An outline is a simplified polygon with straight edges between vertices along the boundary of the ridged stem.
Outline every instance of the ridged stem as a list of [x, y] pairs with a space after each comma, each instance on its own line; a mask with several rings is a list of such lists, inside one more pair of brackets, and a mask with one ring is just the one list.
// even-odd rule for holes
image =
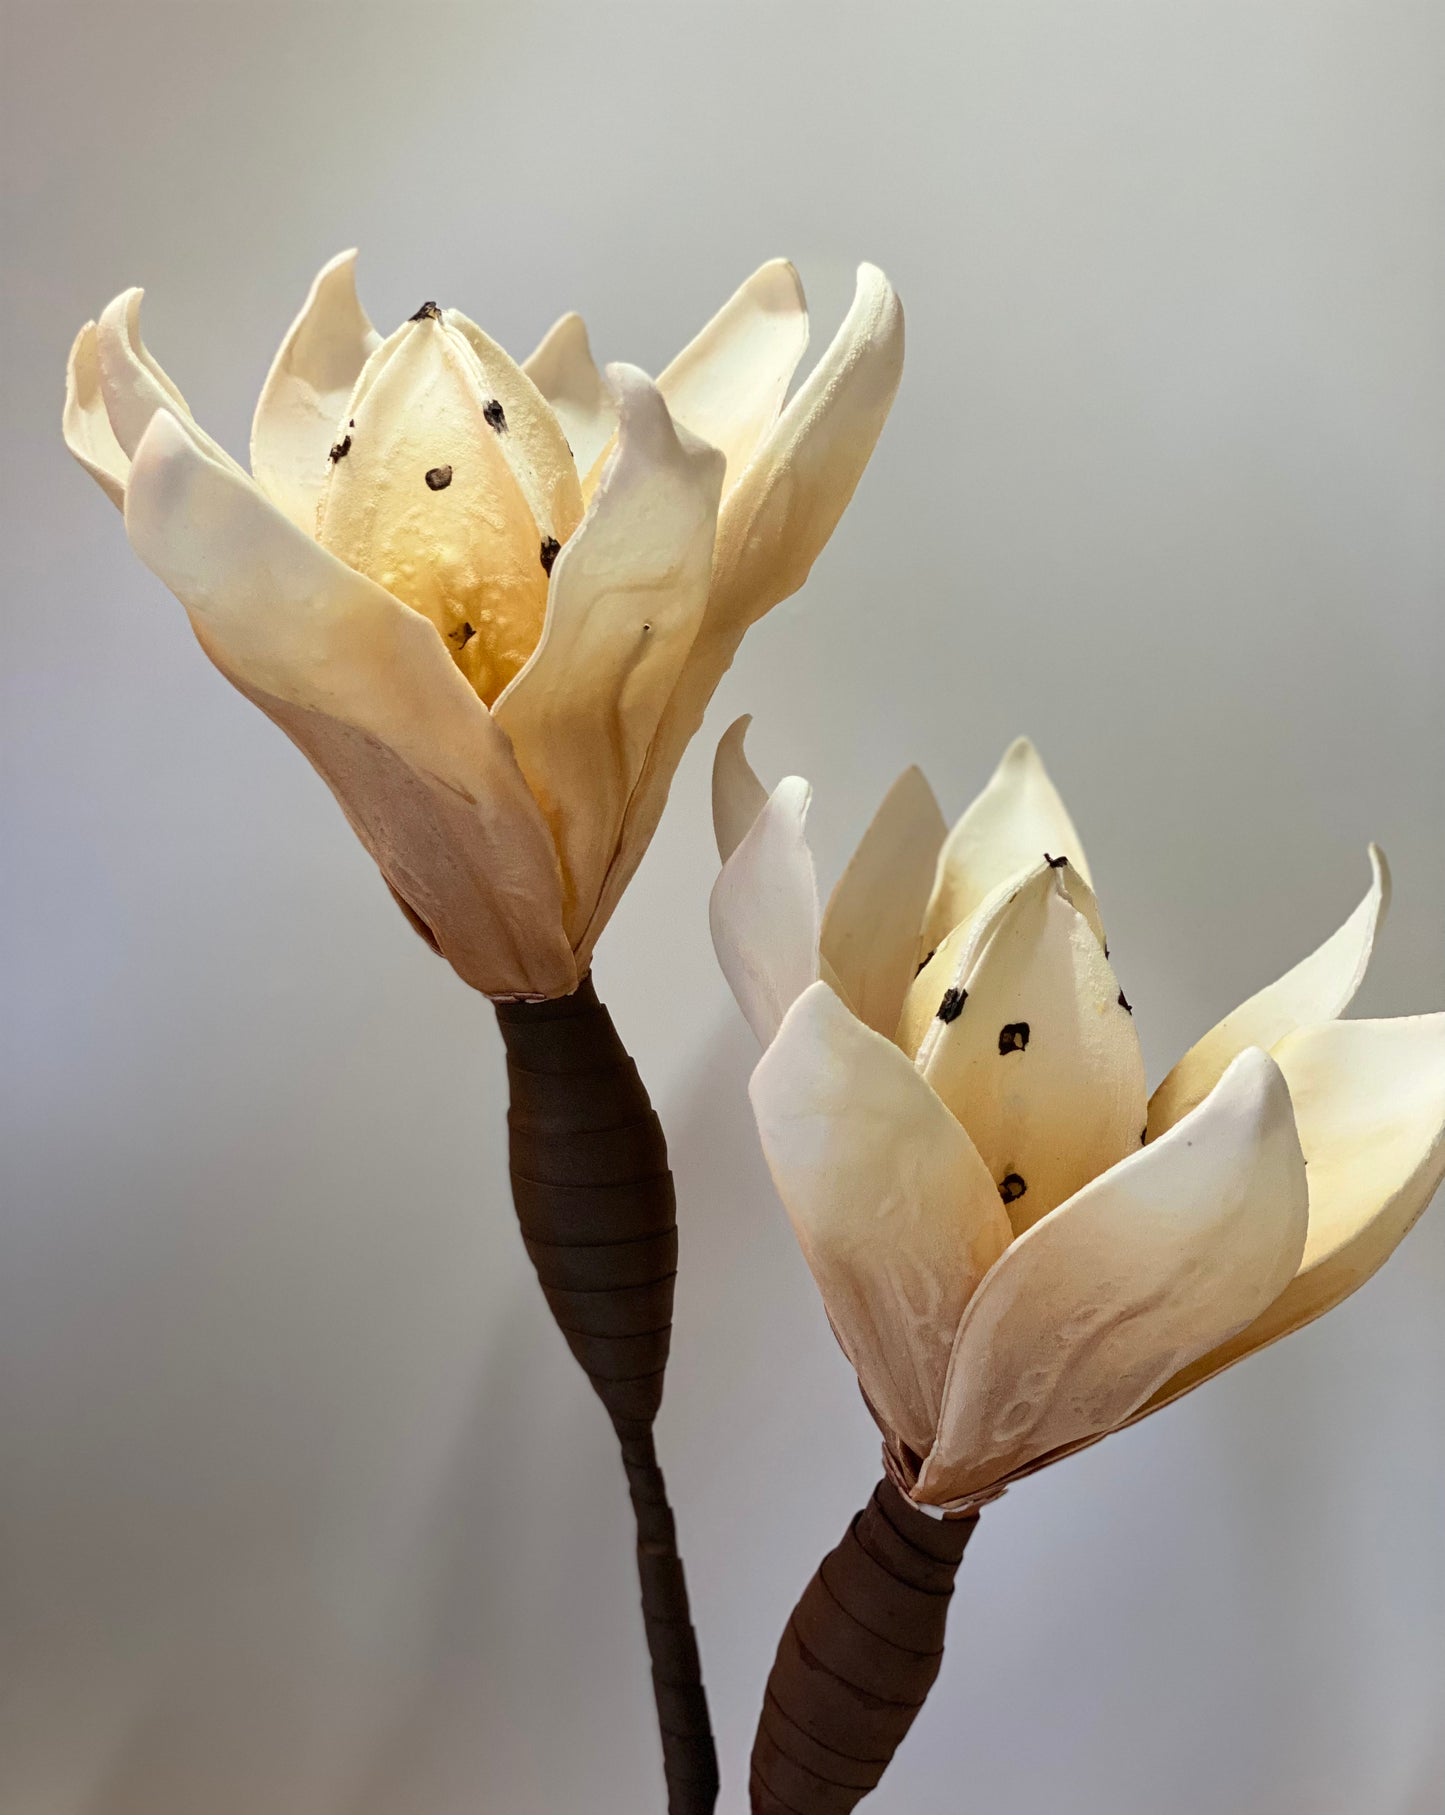
[[508, 1119], [512, 1192], [524, 1242], [555, 1320], [610, 1416], [618, 1438], [637, 1525], [637, 1564], [671, 1815], [713, 1815], [719, 1787], [716, 1757], [675, 1526], [652, 1437], [669, 1350], [677, 1249], [675, 1197], [662, 1131], [640, 1078], [588, 976], [571, 996], [548, 1002], [495, 1005], [507, 1053], [511, 1100]]
[[847, 1815], [877, 1785], [919, 1712], [941, 1668], [946, 1620], [956, 1572], [978, 1517], [938, 1521], [921, 1512], [884, 1479], [813, 1576], [787, 1623], [769, 1678], [752, 1756], [751, 1807], [754, 1815]]

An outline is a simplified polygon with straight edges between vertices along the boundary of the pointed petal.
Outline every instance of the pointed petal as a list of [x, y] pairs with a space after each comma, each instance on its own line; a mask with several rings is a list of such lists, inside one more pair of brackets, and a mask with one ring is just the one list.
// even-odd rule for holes
[[127, 457], [133, 459], [146, 428], [157, 410], [169, 411], [184, 434], [200, 451], [237, 472], [241, 470], [225, 451], [197, 426], [180, 392], [146, 348], [141, 335], [140, 313], [143, 291], [135, 287], [117, 296], [104, 310], [96, 326], [96, 355], [100, 391], [116, 442]]
[[[1043, 864], [1008, 896], [989, 929], [964, 951], [915, 1053], [919, 1070], [964, 1125], [1004, 1194], [1015, 1229], [1023, 1231], [1141, 1144], [1147, 1102], [1144, 1067], [1133, 1019], [1092, 927], [1070, 898], [1072, 873]], [[914, 990], [936, 975], [937, 958], [919, 978]]]
[[572, 453], [578, 475], [589, 474], [617, 429], [617, 406], [594, 361], [583, 317], [574, 312], [559, 318], [522, 368], [554, 411]]
[[169, 412], [155, 418], [135, 457], [126, 504], [126, 530], [138, 555], [183, 602], [202, 646], [221, 671], [276, 721], [316, 765], [384, 874], [466, 981], [490, 994], [564, 995], [577, 985], [576, 969], [562, 927], [560, 875], [551, 840], [506, 742], [425, 620], [315, 543], [271, 505], [250, 478], [201, 454]]
[[750, 1093], [767, 1161], [839, 1340], [871, 1402], [885, 1423], [921, 1454], [932, 1445], [953, 1336], [971, 1293], [1008, 1244], [1010, 1231], [991, 1178], [963, 1131], [892, 1043], [863, 1026], [826, 984], [817, 982], [798, 998], [752, 1076]]
[[1310, 1227], [1297, 1275], [1252, 1324], [1172, 1377], [1139, 1414], [1158, 1409], [1244, 1357], [1315, 1320], [1351, 1294], [1384, 1264], [1423, 1212], [1445, 1176], [1445, 1013], [1404, 1019], [1328, 1022], [1289, 1034], [1275, 1052], [1290, 1090], [1308, 1169]]
[[722, 450], [728, 463], [723, 496], [732, 490], [777, 420], [793, 375], [809, 338], [806, 305], [797, 272], [788, 261], [777, 258], [756, 271], [657, 379], [674, 417], [701, 438]]
[[526, 666], [497, 701], [494, 713], [553, 832], [564, 875], [565, 924], [575, 947], [581, 944], [619, 838], [622, 819], [666, 700], [685, 660], [706, 603], [723, 466], [719, 453], [675, 427], [658, 390], [634, 367], [612, 367], [621, 405], [618, 441], [585, 520], [556, 558], [543, 636]]
[[122, 508], [131, 462], [112, 431], [101, 393], [96, 324], [92, 321], [83, 325], [72, 346], [67, 365], [66, 388], [62, 427], [67, 448], [117, 506]]
[[455, 309], [444, 311], [445, 321], [466, 339], [479, 364], [487, 391], [504, 409], [506, 427], [499, 438], [541, 534], [565, 544], [583, 518], [583, 502], [575, 463], [560, 421], [539, 389], [521, 367], [474, 323]]
[[1390, 876], [1383, 852], [1373, 843], [1369, 848], [1373, 880], [1362, 902], [1334, 935], [1282, 977], [1244, 1002], [1190, 1049], [1153, 1093], [1149, 1108], [1149, 1139], [1169, 1128], [1206, 1095], [1235, 1055], [1247, 1046], [1258, 1045], [1270, 1050], [1296, 1029], [1332, 1020], [1345, 1010], [1364, 979], [1374, 942], [1389, 907]]
[[936, 947], [1000, 885], [1036, 866], [1043, 855], [1067, 856], [1086, 883], [1092, 881], [1078, 833], [1031, 740], [1021, 737], [1010, 746], [983, 792], [971, 804], [949, 834], [939, 858], [937, 874], [924, 925], [924, 949]]
[[929, 784], [919, 769], [912, 766], [899, 777], [885, 798], [833, 892], [822, 922], [821, 949], [859, 1020], [891, 1040], [907, 990], [914, 978], [919, 927], [946, 827]]
[[605, 921], [641, 861], [662, 814], [673, 774], [748, 626], [802, 585], [852, 495], [886, 419], [902, 372], [903, 324], [901, 305], [881, 271], [861, 266], [855, 302], [829, 349], [791, 400], [740, 481], [726, 497], [720, 519], [712, 589], [704, 621], [663, 718], [626, 819], [622, 844], [604, 890], [600, 913]]
[[480, 697], [490, 705], [530, 657], [543, 629], [548, 591], [548, 567], [542, 556], [542, 536], [519, 478], [509, 430], [489, 420], [490, 388], [465, 336], [440, 317], [411, 319], [372, 355], [348, 403], [348, 432], [331, 464], [317, 529], [319, 542], [431, 621]]
[[382, 341], [357, 298], [355, 283], [355, 249], [341, 253], [322, 268], [281, 345], [260, 394], [251, 431], [251, 465], [256, 482], [291, 520], [314, 536], [318, 511], [330, 470], [328, 452], [344, 435], [349, 399], [365, 363]]
[[784, 777], [721, 870], [710, 899], [710, 923], [717, 957], [735, 998], [762, 1046], [769, 1046], [791, 1004], [819, 977], [819, 901], [813, 859], [804, 830], [812, 789], [801, 777]]
[[1272, 1058], [1255, 1048], [1238, 1057], [1205, 1103], [1167, 1135], [1121, 1162], [1015, 1241], [983, 1281], [964, 1314], [951, 1358], [939, 1436], [920, 1476], [919, 1498], [941, 1505], [991, 1486], [1039, 1456], [1118, 1426], [1177, 1370], [1251, 1322], [1282, 1291], [1300, 1261], [1307, 1225], [1305, 1168], [1285, 1082]]
[[712, 782], [713, 821], [720, 862], [725, 864], [766, 804], [767, 792], [748, 762], [743, 748], [752, 715], [744, 715], [735, 721], [723, 735], [715, 755]]

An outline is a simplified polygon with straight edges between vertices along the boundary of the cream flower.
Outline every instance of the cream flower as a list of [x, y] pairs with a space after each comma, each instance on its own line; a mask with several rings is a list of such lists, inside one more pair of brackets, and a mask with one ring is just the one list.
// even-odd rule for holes
[[1320, 948], [1205, 1034], [1148, 1098], [1132, 1010], [1114, 975], [1080, 840], [1032, 745], [1020, 739], [951, 833], [916, 768], [894, 784], [822, 913], [804, 827], [810, 788], [792, 776], [768, 796], [743, 756], [744, 719], [723, 737], [714, 772], [715, 821], [723, 867], [712, 898], [712, 930], [724, 973], [765, 1050], [750, 1091], [767, 1160], [837, 1334], [882, 1429], [889, 1472], [917, 1504], [957, 1510], [1160, 1406], [1336, 1305], [1380, 1266], [1420, 1215], [1445, 1173], [1445, 1014], [1381, 1021], [1338, 1021], [1360, 983], [1389, 895], [1384, 859], [1372, 848], [1372, 887], [1349, 920]]
[[654, 383], [632, 366], [596, 370], [580, 317], [565, 316], [521, 367], [460, 313], [428, 303], [384, 341], [359, 307], [349, 251], [325, 266], [277, 355], [256, 408], [249, 475], [206, 435], [140, 338], [138, 289], [124, 293], [78, 335], [70, 356], [64, 418], [66, 444], [119, 507], [135, 552], [179, 597], [207, 656], [302, 749], [327, 783], [408, 917], [471, 985], [497, 998], [569, 995], [654, 832], [677, 763], [748, 626], [802, 584], [859, 481], [898, 387], [903, 349], [902, 310], [881, 272], [862, 266], [853, 307], [814, 371], [784, 404], [808, 331], [797, 274], [782, 260], [761, 267]]

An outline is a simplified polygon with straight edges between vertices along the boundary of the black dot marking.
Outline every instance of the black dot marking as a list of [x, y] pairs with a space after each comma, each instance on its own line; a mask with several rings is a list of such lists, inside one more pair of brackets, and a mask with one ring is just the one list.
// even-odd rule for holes
[[934, 957], [936, 952], [936, 948], [930, 950], [927, 954], [918, 964], [915, 971], [915, 977], [921, 974]]
[[1110, 957], [1110, 947], [1106, 938], [1103, 945], [1103, 954], [1107, 961]]
[[560, 551], [561, 544], [554, 536], [548, 536], [542, 539], [540, 547], [540, 561], [544, 572], [550, 575], [557, 555]]
[[1140, 1131], [1139, 1144], [1141, 1147], [1146, 1144], [1147, 1138], [1147, 1126]]
[[428, 300], [414, 313], [410, 320], [416, 322], [424, 320], [441, 320], [441, 312], [435, 300]]
[[1026, 1022], [1006, 1024], [999, 1033], [998, 1046], [1001, 1055], [1013, 1052], [1022, 1052], [1027, 1048], [1030, 1036], [1030, 1025]]
[[352, 438], [349, 433], [330, 448], [328, 459], [334, 464], [349, 453], [352, 443]]
[[507, 431], [507, 423], [505, 413], [501, 402], [494, 398], [487, 402], [483, 411], [484, 418], [490, 427], [499, 434]]
[[958, 1018], [966, 1002], [968, 993], [966, 989], [952, 988], [947, 989], [936, 1012], [937, 1019], [947, 1024], [951, 1023]]
[[1012, 1203], [1026, 1194], [1027, 1188], [1025, 1180], [1015, 1172], [1009, 1172], [999, 1184], [998, 1188], [1000, 1196], [1005, 1204]]
[[1121, 987], [1119, 991], [1117, 999], [1118, 1005], [1124, 1009], [1132, 1016], [1133, 1010]]
[[460, 626], [447, 633], [449, 638], [456, 643], [458, 650], [463, 649], [476, 633], [470, 622], [463, 622]]
[[1045, 851], [1044, 856], [1050, 868], [1059, 869], [1068, 867], [1070, 861], [1067, 855], [1055, 857]]
[[429, 469], [425, 475], [425, 482], [432, 491], [439, 491], [447, 488], [452, 480], [453, 470], [450, 464]]
[[350, 419], [347, 426], [351, 429], [354, 429], [356, 425], [355, 419]]

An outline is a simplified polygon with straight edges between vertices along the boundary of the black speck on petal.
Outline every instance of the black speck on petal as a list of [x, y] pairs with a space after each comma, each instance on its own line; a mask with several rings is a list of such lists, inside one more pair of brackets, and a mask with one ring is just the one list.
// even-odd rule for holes
[[349, 433], [332, 446], [329, 452], [329, 460], [334, 464], [344, 457], [349, 453], [352, 443], [352, 438]]
[[1132, 1007], [1121, 988], [1118, 994], [1117, 1001], [1119, 1006], [1126, 1010], [1129, 1014], [1133, 1013]]
[[951, 1023], [958, 1018], [966, 1002], [968, 993], [966, 989], [950, 987], [944, 994], [937, 1012], [937, 1018], [946, 1024]]
[[483, 412], [484, 418], [490, 427], [499, 434], [507, 431], [507, 423], [505, 413], [501, 402], [497, 399], [493, 398], [486, 403]]
[[425, 482], [432, 491], [440, 491], [449, 486], [452, 480], [453, 470], [450, 464], [429, 469], [425, 475]]
[[1139, 1144], [1141, 1147], [1146, 1144], [1147, 1138], [1147, 1126], [1140, 1131]]
[[470, 622], [465, 622], [448, 633], [448, 637], [457, 645], [458, 650], [463, 649], [476, 633]]
[[441, 312], [435, 300], [428, 300], [422, 304], [409, 320], [415, 321], [430, 320], [441, 320]]
[[930, 950], [922, 960], [918, 964], [915, 971], [915, 977], [918, 977], [931, 961], [935, 954], [936, 948]]
[[554, 536], [548, 536], [542, 539], [540, 547], [540, 561], [544, 572], [550, 575], [557, 555], [560, 551], [561, 544]]
[[999, 1194], [1005, 1204], [1012, 1203], [1026, 1194], [1027, 1188], [1025, 1180], [1015, 1172], [1010, 1172], [998, 1183]]
[[1022, 1052], [1027, 1048], [1030, 1036], [1030, 1025], [1026, 1022], [1006, 1024], [999, 1033], [998, 1048], [1001, 1055], [1013, 1052]]
[[1068, 866], [1070, 859], [1065, 855], [1055, 857], [1046, 852], [1044, 854], [1049, 867], [1056, 869], [1060, 869]]

